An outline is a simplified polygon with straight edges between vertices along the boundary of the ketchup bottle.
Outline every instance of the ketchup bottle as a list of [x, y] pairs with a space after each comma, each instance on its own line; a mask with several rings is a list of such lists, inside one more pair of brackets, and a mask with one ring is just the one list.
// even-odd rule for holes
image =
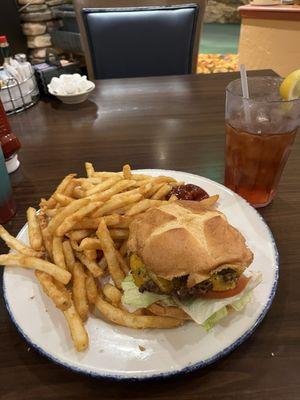
[[8, 171], [10, 173], [14, 171], [18, 168], [19, 164], [17, 157], [17, 151], [20, 149], [21, 145], [19, 140], [16, 136], [12, 131], [5, 111], [2, 103], [0, 99], [0, 142], [5, 160]]
[[12, 191], [10, 181], [7, 170], [4, 158], [3, 153], [0, 146], [0, 223], [2, 224], [8, 222], [14, 215], [16, 211], [16, 206], [14, 201], [12, 197]]

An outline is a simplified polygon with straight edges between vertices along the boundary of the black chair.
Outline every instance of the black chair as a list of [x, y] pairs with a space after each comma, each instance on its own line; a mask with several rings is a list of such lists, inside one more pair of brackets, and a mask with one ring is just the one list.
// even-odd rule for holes
[[113, 2], [114, 8], [107, 8], [111, 3], [107, 0], [75, 0], [75, 7], [88, 69], [89, 78], [97, 79], [188, 74], [196, 72], [199, 40], [206, 0], [199, 0], [192, 4], [179, 4], [178, 0], [169, 5], [165, 4], [161, 5], [155, 1], [140, 1], [129, 7], [123, 5], [132, 5], [132, 2], [119, 0]]

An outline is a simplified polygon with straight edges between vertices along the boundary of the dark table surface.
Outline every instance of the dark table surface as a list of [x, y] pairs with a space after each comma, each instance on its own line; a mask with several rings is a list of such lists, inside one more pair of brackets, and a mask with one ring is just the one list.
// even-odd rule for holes
[[[92, 161], [98, 170], [117, 171], [127, 161], [135, 168], [164, 168], [191, 172], [205, 176], [219, 182], [223, 182], [224, 162], [224, 103], [226, 86], [237, 74], [217, 74], [206, 76], [189, 76], [115, 80], [98, 82], [95, 92], [90, 100], [80, 105], [68, 106], [52, 99], [40, 101], [36, 106], [16, 116], [10, 117], [11, 124], [23, 144], [20, 153], [21, 168], [11, 176], [18, 207], [17, 215], [6, 227], [15, 235], [25, 222], [25, 211], [29, 205], [37, 206], [40, 198], [49, 196], [62, 177], [71, 172], [84, 173], [84, 161]], [[298, 137], [282, 178], [277, 196], [272, 204], [260, 211], [274, 234], [280, 254], [280, 281], [273, 305], [262, 323], [251, 337], [231, 354], [211, 366], [187, 375], [160, 381], [130, 383], [91, 378], [74, 373], [52, 363], [29, 347], [19, 334], [9, 317], [2, 298], [0, 306], [0, 398], [5, 400], [70, 399], [175, 399], [250, 399], [295, 400], [300, 398], [300, 253], [299, 249], [300, 223], [299, 185], [300, 169], [300, 143]], [[7, 250], [0, 244], [0, 253]], [[261, 75], [267, 72], [256, 72]]]

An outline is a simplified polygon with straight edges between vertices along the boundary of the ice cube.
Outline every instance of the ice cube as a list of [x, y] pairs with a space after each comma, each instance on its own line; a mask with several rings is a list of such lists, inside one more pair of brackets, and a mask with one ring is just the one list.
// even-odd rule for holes
[[264, 124], [265, 123], [270, 122], [270, 120], [269, 116], [262, 111], [259, 111], [256, 116], [256, 122]]

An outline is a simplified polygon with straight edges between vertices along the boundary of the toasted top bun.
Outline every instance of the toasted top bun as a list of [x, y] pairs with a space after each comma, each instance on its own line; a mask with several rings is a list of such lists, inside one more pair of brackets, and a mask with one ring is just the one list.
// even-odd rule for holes
[[241, 273], [250, 265], [253, 259], [253, 254], [245, 244], [245, 240], [241, 233], [227, 222], [225, 215], [218, 211], [211, 209], [204, 209], [198, 202], [182, 201], [153, 208], [135, 218], [131, 224], [129, 230], [128, 248], [130, 252], [135, 253], [142, 259], [148, 269], [160, 277], [170, 280], [176, 277], [188, 275], [187, 286], [191, 287], [207, 279], [214, 273], [224, 268], [230, 267]]

